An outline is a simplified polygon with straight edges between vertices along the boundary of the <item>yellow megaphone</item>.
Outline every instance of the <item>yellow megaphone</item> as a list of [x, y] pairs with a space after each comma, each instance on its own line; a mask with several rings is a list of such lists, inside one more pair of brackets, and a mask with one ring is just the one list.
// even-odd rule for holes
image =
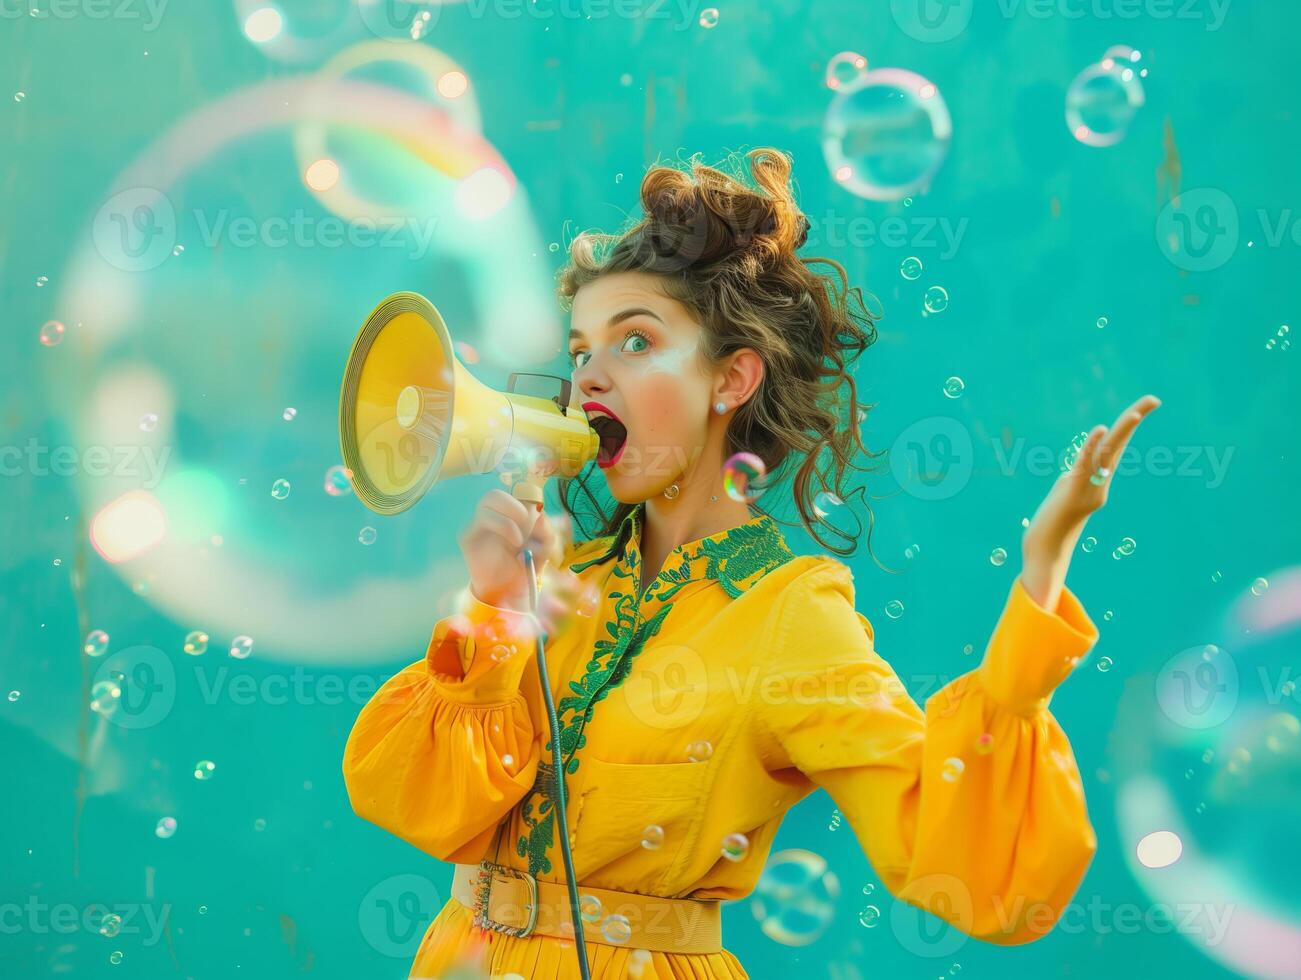
[[[455, 355], [447, 325], [433, 304], [417, 293], [405, 291], [388, 296], [373, 310], [358, 333], [348, 359], [341, 390], [339, 424], [342, 457], [357, 496], [373, 512], [389, 515], [407, 510], [439, 479], [498, 471], [516, 499], [542, 508], [544, 480], [553, 475], [572, 477], [597, 456], [600, 441], [580, 405], [571, 403], [571, 381], [564, 377], [511, 373], [505, 393], [488, 387], [471, 375]], [[552, 399], [515, 393], [518, 377], [547, 378], [558, 383], [558, 394]]]

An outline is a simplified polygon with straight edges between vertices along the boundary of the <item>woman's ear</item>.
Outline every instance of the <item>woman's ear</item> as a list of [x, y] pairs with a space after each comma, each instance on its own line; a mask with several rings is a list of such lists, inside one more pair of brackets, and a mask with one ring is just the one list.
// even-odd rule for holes
[[724, 373], [724, 399], [732, 406], [740, 406], [749, 400], [762, 382], [765, 372], [765, 367], [762, 357], [751, 348], [742, 348], [732, 353]]

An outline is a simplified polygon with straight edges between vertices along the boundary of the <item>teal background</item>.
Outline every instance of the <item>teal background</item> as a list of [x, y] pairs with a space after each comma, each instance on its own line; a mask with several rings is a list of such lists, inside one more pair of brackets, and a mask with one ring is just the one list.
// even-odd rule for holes
[[[469, 369], [496, 388], [512, 370], [567, 374], [548, 283], [577, 229], [614, 230], [637, 209], [637, 181], [651, 163], [776, 145], [793, 155], [799, 202], [814, 224], [805, 254], [835, 257], [884, 310], [879, 339], [855, 369], [869, 413], [863, 441], [890, 454], [868, 481], [875, 518], [871, 545], [848, 560], [879, 648], [919, 699], [974, 665], [1019, 567], [1019, 531], [1053, 481], [1013, 449], [1063, 451], [1073, 437], [1151, 391], [1165, 402], [1134, 440], [1148, 462], [1115, 482], [1108, 507], [1088, 523], [1098, 549], [1076, 554], [1067, 582], [1102, 631], [1097, 648], [1051, 703], [1079, 762], [1100, 847], [1075, 902], [1140, 910], [1175, 901], [1271, 915], [1282, 931], [1208, 949], [1194, 937], [1105, 916], [1023, 947], [998, 948], [899, 917], [825, 792], [790, 813], [773, 848], [804, 847], [828, 857], [841, 885], [833, 923], [813, 945], [787, 948], [763, 936], [746, 900], [725, 907], [725, 941], [753, 976], [936, 977], [960, 964], [962, 976], [1270, 976], [1263, 959], [1298, 943], [1297, 843], [1301, 766], [1294, 741], [1262, 748], [1262, 728], [1295, 714], [1297, 585], [1295, 353], [1265, 344], [1295, 316], [1298, 190], [1294, 4], [1236, 1], [1212, 30], [1210, 6], [1091, 4], [950, 4], [971, 22], [944, 41], [909, 34], [900, 4], [779, 0], [725, 4], [712, 31], [697, 26], [700, 7], [664, 4], [655, 17], [617, 16], [605, 5], [547, 19], [451, 4], [419, 42], [459, 61], [479, 97], [483, 138], [516, 175], [528, 218], [520, 235], [482, 242], [469, 259], [366, 246], [207, 247], [188, 217], [176, 229], [185, 253], [130, 277], [138, 299], [112, 340], [95, 340], [113, 297], [75, 267], [131, 163], [190, 115], [250, 85], [300, 82], [349, 45], [377, 38], [342, 0], [283, 0], [287, 29], [324, 40], [300, 60], [280, 60], [246, 39], [231, 3], [170, 4], [155, 25], [87, 3], [59, 16], [5, 3], [0, 28], [0, 447], [88, 447], [96, 418], [144, 390], [165, 392], [172, 532], [197, 540], [187, 571], [105, 561], [89, 541], [109, 481], [85, 471], [63, 474], [7, 454], [0, 510], [0, 690], [0, 750], [10, 804], [0, 808], [0, 976], [405, 977], [423, 926], [446, 898], [452, 870], [352, 814], [339, 771], [343, 744], [369, 689], [418, 657], [464, 576], [455, 540], [491, 477], [445, 483], [405, 514], [387, 519], [320, 492], [321, 473], [338, 461], [337, 392], [351, 341], [372, 306], [398, 288], [428, 294], [482, 359]], [[854, 199], [829, 176], [820, 146], [826, 60], [845, 48], [935, 82], [954, 116], [954, 142], [932, 186], [907, 205]], [[206, 150], [171, 192], [179, 210], [267, 218], [329, 214], [299, 179], [287, 125], [277, 123]], [[330, 129], [329, 149], [365, 192], [457, 235], [444, 181], [392, 139], [358, 122]], [[1065, 90], [1076, 73], [1121, 42], [1143, 51], [1146, 100], [1123, 142], [1107, 149], [1080, 145], [1063, 124]], [[1219, 725], [1171, 738], [1153, 693], [1178, 652], [1216, 642], [1237, 662], [1236, 706]], [[81, 653], [82, 637], [97, 627], [111, 634], [109, 653], [150, 651], [174, 665], [166, 716], [132, 729], [87, 708], [104, 663]], [[1222, 191], [1240, 222], [1202, 245], [1225, 257], [1204, 272], [1179, 267], [1159, 241], [1167, 124], [1178, 146], [1183, 188]], [[1123, 805], [1128, 784], [1163, 785], [1185, 823], [1185, 880], [1144, 869], [1132, 859], [1137, 836], [1164, 827]], [[482, 330], [475, 303], [486, 286], [537, 312], [525, 345]], [[421, 77], [390, 64], [363, 74], [397, 96], [433, 101]], [[238, 674], [273, 692], [302, 681], [310, 695], [241, 698], [222, 685]], [[97, 934], [96, 904], [134, 911], [116, 939]], [[952, 297], [945, 313], [922, 317], [921, 291], [938, 282]], [[181, 653], [184, 634], [202, 627], [213, 639], [202, 659]], [[258, 643], [247, 662], [224, 657], [230, 638], [246, 632]], [[1247, 746], [1252, 778], [1234, 784], [1223, 763]], [[47, 319], [68, 322], [64, 342], [46, 349], [36, 338]], [[1276, 625], [1247, 632], [1254, 600], [1269, 600]], [[971, 440], [965, 451], [935, 440], [953, 424]], [[882, 237], [879, 221], [903, 219], [907, 242]], [[942, 475], [937, 489], [919, 483], [906, 460]], [[901, 260], [922, 258], [922, 280], [901, 279]], [[32, 902], [75, 910], [61, 927]], [[197, 759], [217, 762], [211, 781], [191, 778]], [[951, 374], [967, 383], [960, 400], [940, 390]], [[169, 814], [180, 828], [166, 841], [152, 831]], [[284, 502], [267, 493], [278, 477], [295, 486]], [[869, 902], [883, 913], [873, 929], [858, 922]], [[965, 231], [951, 250], [934, 224]], [[788, 532], [796, 552], [815, 550], [807, 534]], [[1132, 556], [1111, 557], [1123, 536], [1136, 539]], [[375, 546], [356, 543], [363, 524], [378, 529]]]

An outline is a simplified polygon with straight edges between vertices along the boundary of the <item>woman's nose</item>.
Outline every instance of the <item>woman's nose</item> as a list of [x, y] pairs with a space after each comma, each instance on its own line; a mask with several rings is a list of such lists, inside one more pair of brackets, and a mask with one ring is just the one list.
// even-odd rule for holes
[[574, 370], [571, 377], [572, 382], [585, 394], [590, 394], [596, 391], [609, 391], [609, 378], [606, 369], [597, 362], [597, 354], [590, 354], [585, 362]]

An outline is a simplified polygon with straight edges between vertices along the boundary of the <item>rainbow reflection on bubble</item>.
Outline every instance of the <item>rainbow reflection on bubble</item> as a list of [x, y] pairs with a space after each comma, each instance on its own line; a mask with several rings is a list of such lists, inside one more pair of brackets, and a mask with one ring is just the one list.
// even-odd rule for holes
[[739, 452], [728, 458], [723, 467], [723, 482], [725, 491], [731, 499], [745, 503], [751, 503], [760, 496], [765, 488], [757, 485], [766, 477], [766, 469], [763, 462], [757, 455], [747, 452]]

